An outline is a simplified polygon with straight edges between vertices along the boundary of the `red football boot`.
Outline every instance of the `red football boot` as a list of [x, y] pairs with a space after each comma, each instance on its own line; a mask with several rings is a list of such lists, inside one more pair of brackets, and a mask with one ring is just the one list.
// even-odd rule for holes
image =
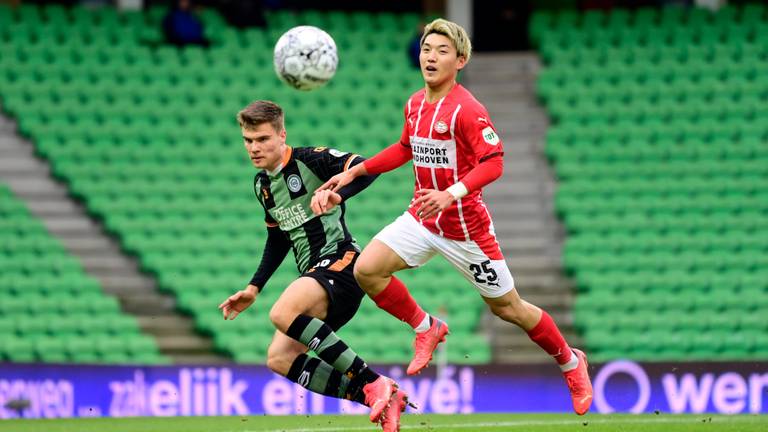
[[414, 357], [408, 366], [407, 371], [407, 375], [414, 375], [418, 373], [429, 364], [432, 359], [434, 351], [439, 343], [444, 342], [447, 334], [449, 334], [449, 329], [446, 323], [439, 319], [432, 317], [432, 324], [427, 332], [417, 333], [414, 343]]
[[584, 415], [589, 409], [591, 405], [593, 397], [593, 391], [591, 382], [588, 371], [588, 364], [586, 356], [583, 352], [577, 349], [573, 349], [574, 354], [578, 357], [579, 362], [577, 368], [563, 373], [571, 395], [574, 411], [579, 415]]

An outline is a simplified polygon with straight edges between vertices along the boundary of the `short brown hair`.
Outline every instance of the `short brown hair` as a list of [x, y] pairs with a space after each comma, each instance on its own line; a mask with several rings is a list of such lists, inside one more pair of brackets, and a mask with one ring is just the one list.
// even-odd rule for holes
[[420, 41], [420, 46], [423, 45], [426, 38], [429, 34], [439, 34], [447, 37], [453, 44], [457, 51], [457, 56], [463, 56], [468, 64], [472, 51], [472, 46], [468, 35], [465, 29], [459, 25], [453, 22], [439, 18], [433, 21], [426, 26]]
[[253, 129], [264, 123], [270, 123], [277, 132], [284, 130], [284, 114], [282, 108], [277, 104], [271, 101], [265, 100], [258, 100], [251, 103], [243, 109], [237, 115], [237, 120], [241, 127], [247, 129]]

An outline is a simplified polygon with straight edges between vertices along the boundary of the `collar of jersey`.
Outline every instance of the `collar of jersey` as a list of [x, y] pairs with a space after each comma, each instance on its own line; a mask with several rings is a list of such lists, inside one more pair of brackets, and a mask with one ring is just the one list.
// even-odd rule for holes
[[286, 150], [284, 154], [281, 162], [275, 170], [271, 171], [267, 170], [267, 174], [272, 177], [277, 176], [288, 163], [292, 155], [292, 147], [286, 145]]
[[275, 169], [271, 171], [267, 170], [267, 174], [271, 177], [275, 177], [279, 175], [282, 170], [284, 166], [285, 165], [281, 162], [276, 169]]

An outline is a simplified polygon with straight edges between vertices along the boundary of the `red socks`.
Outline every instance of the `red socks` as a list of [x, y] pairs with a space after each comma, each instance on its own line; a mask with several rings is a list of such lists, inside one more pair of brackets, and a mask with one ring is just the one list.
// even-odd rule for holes
[[409, 292], [406, 286], [398, 279], [392, 275], [390, 282], [384, 290], [373, 298], [378, 307], [386, 311], [395, 317], [407, 323], [414, 329], [423, 321], [426, 316], [426, 312], [419, 306]]
[[537, 325], [527, 333], [529, 337], [555, 359], [559, 365], [563, 365], [567, 363], [571, 360], [572, 352], [570, 348], [560, 332], [557, 326], [551, 317], [546, 311], [542, 310], [542, 315]]
[[[390, 282], [384, 290], [373, 298], [378, 307], [386, 311], [402, 321], [406, 322], [414, 329], [422, 323], [427, 315], [425, 311], [419, 306], [410, 294], [405, 285], [393, 275]], [[552, 318], [547, 312], [542, 310], [542, 314], [539, 323], [528, 332], [529, 337], [555, 359], [559, 365], [564, 365], [571, 360], [572, 352]]]

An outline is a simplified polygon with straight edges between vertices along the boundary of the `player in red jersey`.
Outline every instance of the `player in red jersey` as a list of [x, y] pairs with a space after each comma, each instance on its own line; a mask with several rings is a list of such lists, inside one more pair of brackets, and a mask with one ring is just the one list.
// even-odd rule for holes
[[467, 63], [471, 54], [471, 43], [464, 28], [452, 22], [438, 18], [427, 26], [421, 40], [420, 63], [425, 86], [409, 98], [404, 108], [405, 122], [400, 140], [354, 168], [333, 177], [317, 190], [312, 209], [321, 214], [333, 206], [327, 199], [329, 193], [342, 187], [361, 175], [382, 173], [395, 169], [412, 159], [415, 173], [415, 193], [408, 210], [379, 233], [363, 251], [355, 266], [355, 276], [360, 285], [379, 307], [409, 324], [416, 330], [415, 356], [408, 368], [409, 375], [417, 373], [428, 364], [436, 347], [448, 333], [447, 324], [425, 313], [411, 296], [407, 289], [392, 273], [422, 265], [435, 255], [440, 253], [475, 287], [495, 315], [522, 328], [529, 337], [556, 360], [564, 374], [576, 413], [582, 416], [589, 408], [593, 397], [586, 356], [582, 352], [569, 347], [550, 315], [538, 307], [521, 299], [497, 242], [491, 217], [482, 199], [482, 187], [500, 177], [503, 171], [503, 145], [485, 108], [456, 79], [458, 73]]

